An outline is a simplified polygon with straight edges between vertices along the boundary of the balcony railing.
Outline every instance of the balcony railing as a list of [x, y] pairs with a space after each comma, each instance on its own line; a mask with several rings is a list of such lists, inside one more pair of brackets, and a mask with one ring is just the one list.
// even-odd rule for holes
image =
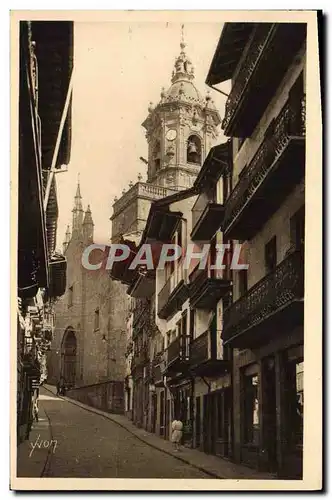
[[169, 278], [161, 290], [158, 295], [158, 314], [160, 313], [167, 303], [168, 300], [171, 292], [171, 282], [170, 278]]
[[294, 57], [298, 54], [306, 40], [306, 23], [257, 23], [240, 61], [236, 72], [233, 76], [233, 85], [225, 107], [225, 114], [222, 124], [226, 136], [243, 137], [250, 137], [288, 70], [294, 61]]
[[[244, 295], [226, 310], [224, 314], [223, 339], [225, 343], [236, 340], [238, 346], [250, 347], [251, 343], [251, 336], [244, 340], [240, 338], [247, 331], [251, 331], [260, 325], [266, 320], [279, 312], [284, 312], [284, 319], [288, 319], [287, 310], [287, 306], [298, 302], [302, 303], [304, 292], [304, 254], [303, 250], [297, 250], [289, 255], [277, 266], [275, 270], [263, 278]], [[293, 322], [297, 320], [297, 312], [289, 313]], [[281, 319], [278, 322], [279, 329], [283, 329]]]
[[192, 341], [190, 349], [190, 365], [198, 365], [205, 362], [209, 359], [210, 353], [209, 342], [210, 344], [210, 338], [209, 338], [211, 334], [209, 329]]
[[209, 196], [207, 193], [203, 192], [198, 197], [195, 204], [192, 209], [192, 227], [191, 238], [194, 240], [208, 241], [212, 238], [222, 223], [222, 219], [224, 210], [224, 206], [215, 201], [215, 196]]
[[[253, 158], [245, 169], [241, 173], [240, 179], [234, 188], [227, 201], [225, 207], [225, 214], [223, 224], [224, 232], [230, 236], [230, 230], [232, 226], [250, 200], [252, 200], [255, 194], [272, 170], [276, 170], [275, 167], [277, 161], [281, 162], [283, 153], [289, 146], [291, 142], [297, 139], [301, 141], [302, 149], [304, 152], [305, 122], [305, 96], [301, 96], [295, 104], [289, 100], [287, 102], [278, 116], [271, 125], [265, 138]], [[288, 165], [296, 171], [297, 165]], [[233, 234], [234, 237], [239, 236], [239, 240], [242, 235]], [[249, 232], [249, 223], [246, 228]], [[247, 237], [252, 237], [252, 234], [248, 234]], [[261, 214], [263, 218], [265, 214]]]
[[256, 28], [253, 34], [249, 45], [243, 57], [242, 64], [240, 64], [239, 69], [236, 75], [234, 75], [234, 84], [227, 100], [225, 108], [225, 115], [222, 124], [223, 129], [227, 128], [232, 117], [233, 116], [246, 87], [257, 65], [273, 27], [273, 23], [259, 23]]
[[189, 292], [191, 307], [206, 309], [213, 309], [221, 298], [230, 291], [231, 281], [231, 272], [228, 266], [227, 268], [221, 270], [217, 270], [211, 269], [210, 265], [206, 265], [204, 269], [200, 269], [198, 265], [189, 276]]
[[185, 284], [186, 272], [183, 266], [183, 260], [175, 262], [175, 270], [168, 279], [158, 295], [158, 313], [159, 317], [165, 319], [177, 310], [183, 302], [187, 297], [187, 285]]
[[168, 369], [171, 365], [185, 362], [189, 360], [190, 350], [190, 336], [184, 335], [178, 337], [167, 347], [166, 352], [166, 366]]
[[152, 201], [166, 197], [169, 195], [174, 194], [176, 190], [155, 185], [148, 183], [138, 182], [133, 186], [114, 203], [113, 208], [114, 212], [113, 217], [118, 213], [122, 211], [129, 203], [132, 199], [141, 198], [147, 199]]
[[194, 228], [195, 226], [198, 222], [206, 208], [208, 204], [214, 201], [214, 200], [209, 197], [208, 197], [207, 193], [203, 192], [198, 197], [192, 209], [192, 227]]

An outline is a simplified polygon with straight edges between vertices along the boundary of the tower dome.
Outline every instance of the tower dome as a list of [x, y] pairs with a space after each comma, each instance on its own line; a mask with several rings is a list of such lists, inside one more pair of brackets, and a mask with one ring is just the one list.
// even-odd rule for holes
[[160, 94], [160, 101], [154, 106], [150, 105], [148, 110], [149, 114], [142, 124], [146, 131], [146, 136], [148, 143], [148, 175], [147, 182], [174, 190], [186, 189], [192, 186], [206, 155], [217, 135], [217, 128], [221, 120], [218, 112], [215, 108], [210, 96], [204, 99], [194, 84], [195, 74], [194, 66], [185, 51], [186, 44], [181, 36], [180, 53], [175, 59], [171, 80], [171, 84], [167, 90], [163, 87]]

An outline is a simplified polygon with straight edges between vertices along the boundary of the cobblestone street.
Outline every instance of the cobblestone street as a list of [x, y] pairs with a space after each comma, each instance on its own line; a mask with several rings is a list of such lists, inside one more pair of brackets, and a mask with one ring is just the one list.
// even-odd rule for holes
[[[38, 443], [30, 457], [32, 447], [26, 447], [26, 457], [22, 457], [21, 471], [25, 465], [29, 466], [29, 460], [38, 460], [39, 455], [40, 469], [44, 469], [44, 462], [49, 461], [43, 475], [47, 477], [58, 477], [95, 478], [99, 477], [112, 478], [206, 478], [211, 477], [199, 470], [144, 443], [114, 422], [99, 415], [88, 411], [60, 398], [54, 396], [46, 390], [42, 388], [40, 401], [41, 413], [45, 411], [49, 419], [52, 438], [57, 444], [52, 449], [45, 449], [44, 444], [47, 440], [38, 430], [45, 427], [45, 422], [43, 418], [37, 425], [37, 433], [40, 437]], [[35, 436], [29, 440], [35, 444]]]

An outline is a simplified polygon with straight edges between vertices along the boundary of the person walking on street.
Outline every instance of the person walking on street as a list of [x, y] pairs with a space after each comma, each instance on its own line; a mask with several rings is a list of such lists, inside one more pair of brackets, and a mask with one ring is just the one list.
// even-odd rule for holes
[[183, 423], [179, 420], [175, 419], [172, 423], [172, 433], [171, 440], [174, 445], [175, 451], [179, 451], [180, 449], [180, 443], [182, 438], [183, 432]]

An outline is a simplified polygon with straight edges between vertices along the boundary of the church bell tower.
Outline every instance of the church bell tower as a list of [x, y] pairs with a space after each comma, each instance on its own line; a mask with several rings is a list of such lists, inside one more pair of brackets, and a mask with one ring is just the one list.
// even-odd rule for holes
[[142, 125], [146, 130], [146, 136], [148, 143], [148, 175], [147, 182], [155, 185], [178, 190], [186, 189], [191, 187], [205, 159], [217, 136], [217, 128], [221, 122], [220, 116], [209, 94], [204, 99], [194, 85], [194, 66], [186, 54], [182, 29], [182, 37], [180, 45], [180, 55], [176, 58], [170, 88], [166, 91], [162, 88], [160, 102], [154, 107], [151, 102], [148, 109], [148, 116]]

